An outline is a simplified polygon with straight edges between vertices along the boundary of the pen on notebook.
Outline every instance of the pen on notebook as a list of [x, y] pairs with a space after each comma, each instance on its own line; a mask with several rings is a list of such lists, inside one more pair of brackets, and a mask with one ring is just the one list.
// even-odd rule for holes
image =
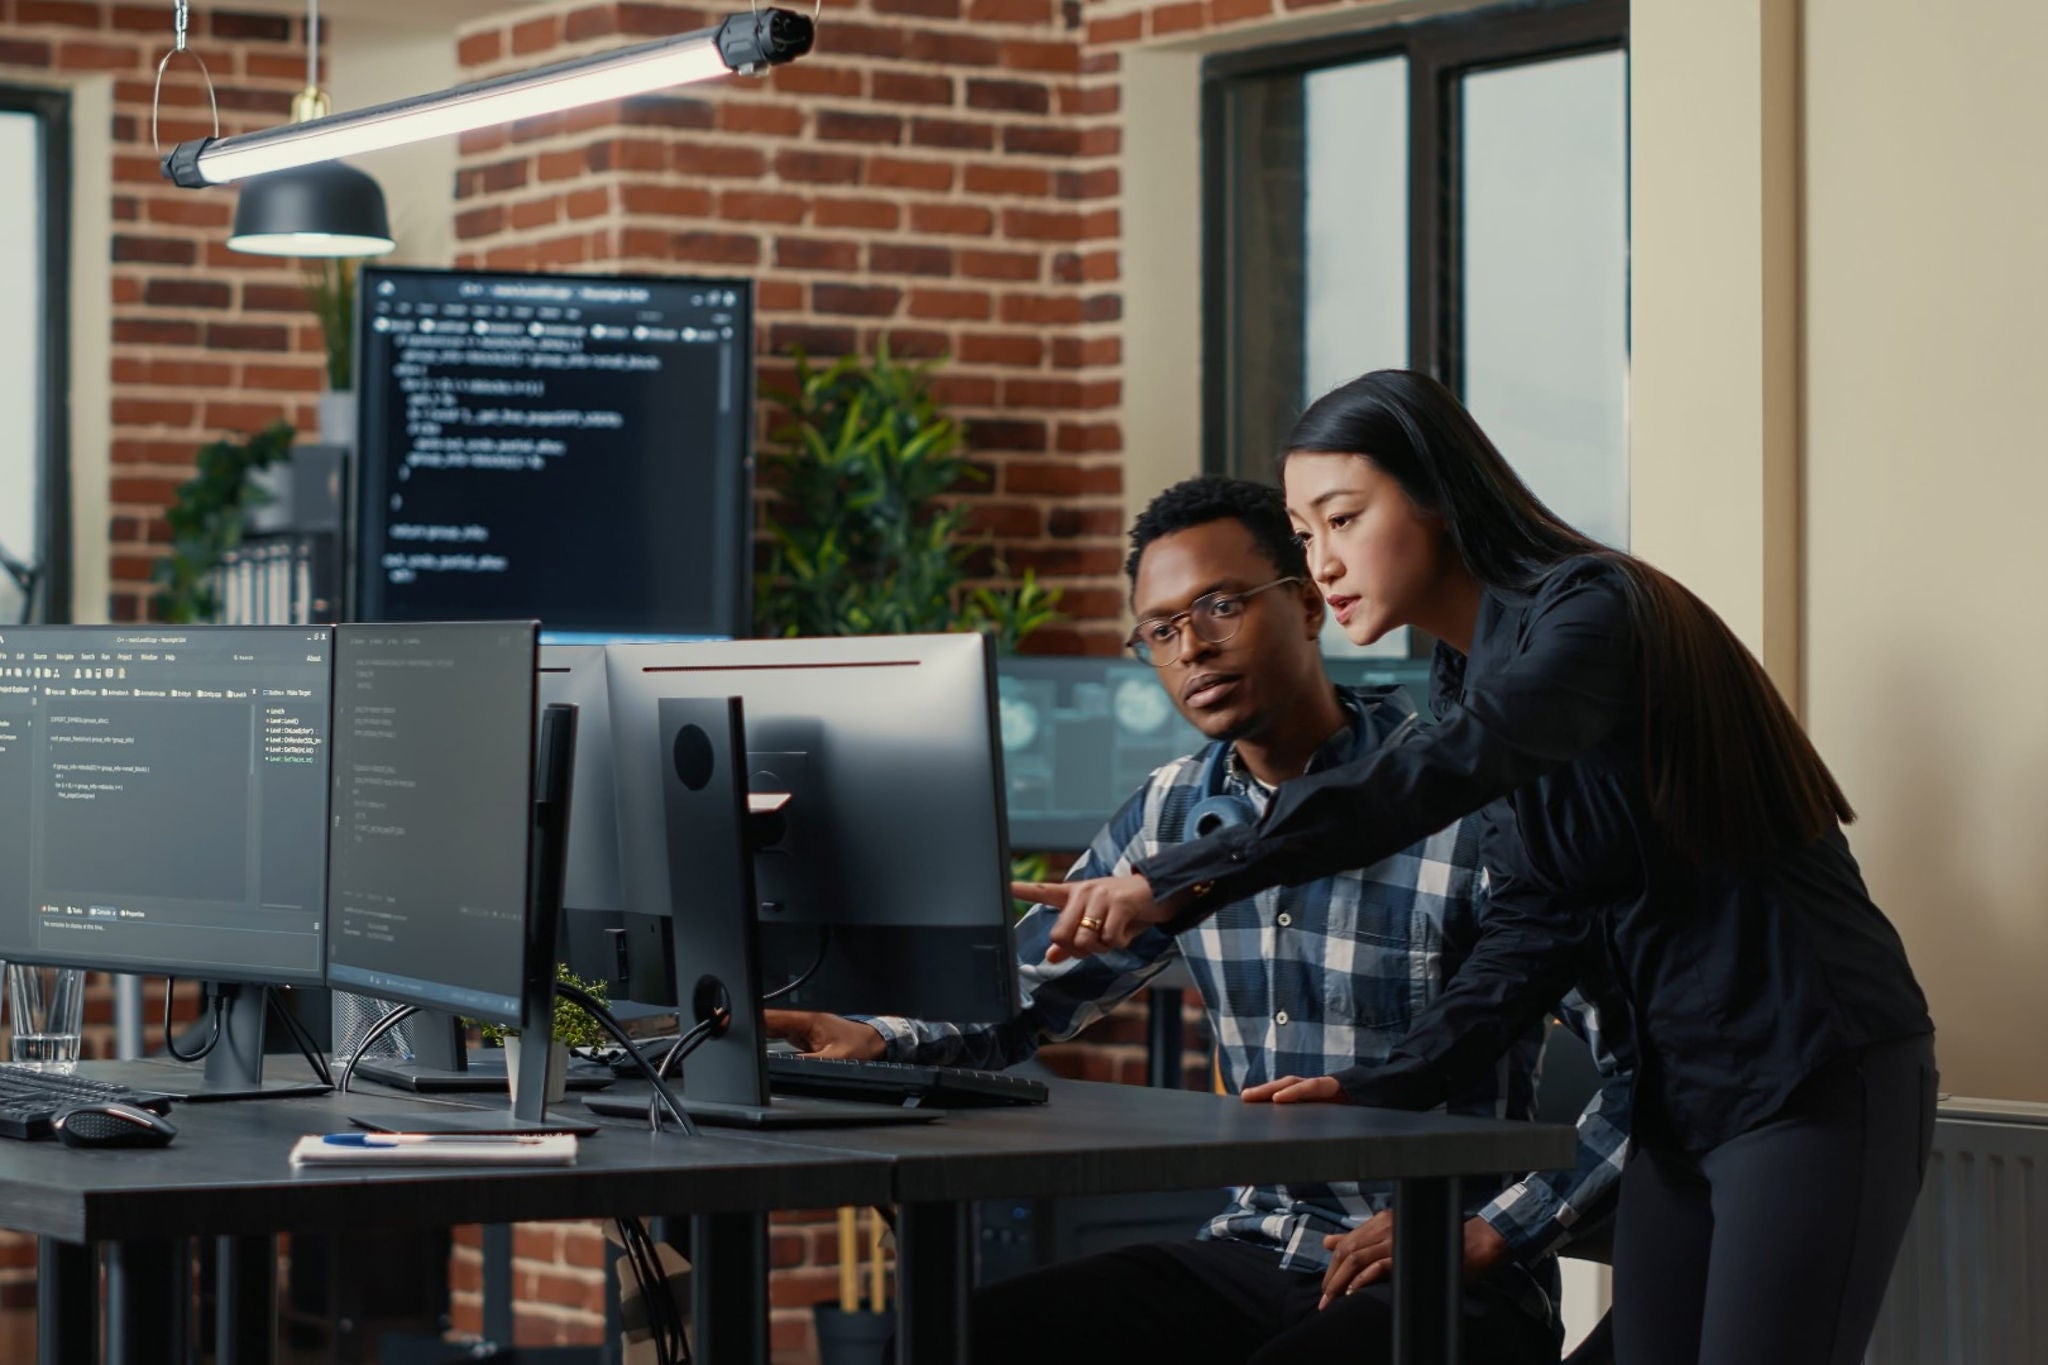
[[377, 1147], [424, 1144], [535, 1144], [544, 1141], [544, 1137], [533, 1135], [488, 1134], [411, 1134], [389, 1133], [337, 1133], [324, 1135], [321, 1141], [330, 1145]]

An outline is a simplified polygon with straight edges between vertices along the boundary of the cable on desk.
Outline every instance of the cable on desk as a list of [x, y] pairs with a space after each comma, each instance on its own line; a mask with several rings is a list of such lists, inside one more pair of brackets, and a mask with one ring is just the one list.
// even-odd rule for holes
[[281, 998], [281, 988], [273, 988], [268, 993], [269, 1006], [277, 1015], [319, 1081], [331, 1088], [334, 1084], [332, 1073], [307, 1029]]
[[372, 1025], [359, 1042], [344, 1065], [337, 1088], [340, 1093], [346, 1094], [357, 1063], [382, 1036], [419, 1011], [417, 1006], [403, 1005], [389, 1012]]
[[655, 1346], [657, 1365], [691, 1365], [692, 1355], [683, 1320], [676, 1306], [657, 1250], [642, 1221], [637, 1218], [619, 1218], [616, 1222], [624, 1252], [627, 1256], [646, 1307], [649, 1330]]
[[175, 978], [166, 978], [163, 1025], [165, 1049], [171, 1057], [181, 1062], [195, 1062], [205, 1059], [218, 1043], [224, 1026], [225, 997], [222, 993], [209, 992], [202, 982], [202, 1003], [210, 999], [212, 1006], [211, 1028], [208, 1038], [197, 1050], [189, 1054], [179, 1051], [172, 1025], [172, 1013]]
[[812, 961], [797, 977], [763, 995], [761, 1003], [766, 1004], [783, 998], [793, 993], [814, 976], [825, 960], [830, 943], [831, 926], [819, 926], [819, 942], [816, 954]]
[[697, 1129], [666, 1086], [661, 1069], [649, 1064], [624, 1028], [605, 1005], [581, 987], [559, 980], [554, 983], [555, 992], [581, 1007], [621, 1045], [652, 1084], [655, 1093], [650, 1105], [650, 1122], [655, 1131], [660, 1132], [660, 1112], [663, 1107], [674, 1117], [684, 1135], [697, 1136]]

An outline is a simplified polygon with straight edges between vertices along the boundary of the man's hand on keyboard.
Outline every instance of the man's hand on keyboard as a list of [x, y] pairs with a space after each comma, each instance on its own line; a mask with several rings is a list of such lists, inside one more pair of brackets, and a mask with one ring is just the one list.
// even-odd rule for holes
[[830, 1057], [871, 1061], [883, 1059], [885, 1044], [882, 1035], [869, 1025], [826, 1013], [772, 1010], [764, 1010], [764, 1028], [769, 1037], [787, 1040], [805, 1052]]

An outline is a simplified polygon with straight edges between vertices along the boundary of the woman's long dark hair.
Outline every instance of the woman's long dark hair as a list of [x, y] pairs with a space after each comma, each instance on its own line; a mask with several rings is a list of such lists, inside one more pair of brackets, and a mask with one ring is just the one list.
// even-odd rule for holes
[[1565, 559], [1596, 555], [1624, 569], [1640, 664], [1646, 793], [1652, 814], [1677, 849], [1698, 861], [1748, 864], [1788, 847], [1805, 846], [1855, 816], [1844, 794], [1763, 669], [1717, 614], [1675, 580], [1634, 557], [1601, 545], [1566, 525], [1529, 490], [1454, 396], [1434, 379], [1411, 371], [1383, 370], [1364, 375], [1319, 398], [1296, 423], [1280, 460], [1289, 452], [1347, 453], [1368, 459], [1397, 481], [1416, 505], [1441, 517], [1452, 545], [1469, 571], [1488, 588], [1526, 592]]

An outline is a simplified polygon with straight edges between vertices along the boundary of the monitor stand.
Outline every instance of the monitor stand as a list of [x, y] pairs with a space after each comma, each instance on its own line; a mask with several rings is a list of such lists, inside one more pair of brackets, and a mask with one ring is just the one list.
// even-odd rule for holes
[[[684, 1028], [724, 1012], [729, 1021], [682, 1061], [681, 1104], [691, 1118], [708, 1125], [765, 1128], [875, 1125], [932, 1121], [938, 1111], [807, 1097], [771, 1097], [764, 1050], [755, 885], [743, 710], [740, 698], [660, 698], [658, 707], [667, 863], [679, 1021]], [[649, 1100], [643, 1097], [584, 1098], [592, 1112], [645, 1117]]]
[[163, 1057], [139, 1060], [81, 1063], [76, 1072], [81, 1076], [168, 1095], [174, 1099], [191, 1103], [320, 1095], [332, 1089], [327, 1083], [311, 1078], [303, 1080], [268, 1079], [264, 1078], [264, 1046], [269, 1004], [265, 986], [242, 983], [208, 983], [207, 999], [222, 999], [220, 1035], [202, 1063]]

